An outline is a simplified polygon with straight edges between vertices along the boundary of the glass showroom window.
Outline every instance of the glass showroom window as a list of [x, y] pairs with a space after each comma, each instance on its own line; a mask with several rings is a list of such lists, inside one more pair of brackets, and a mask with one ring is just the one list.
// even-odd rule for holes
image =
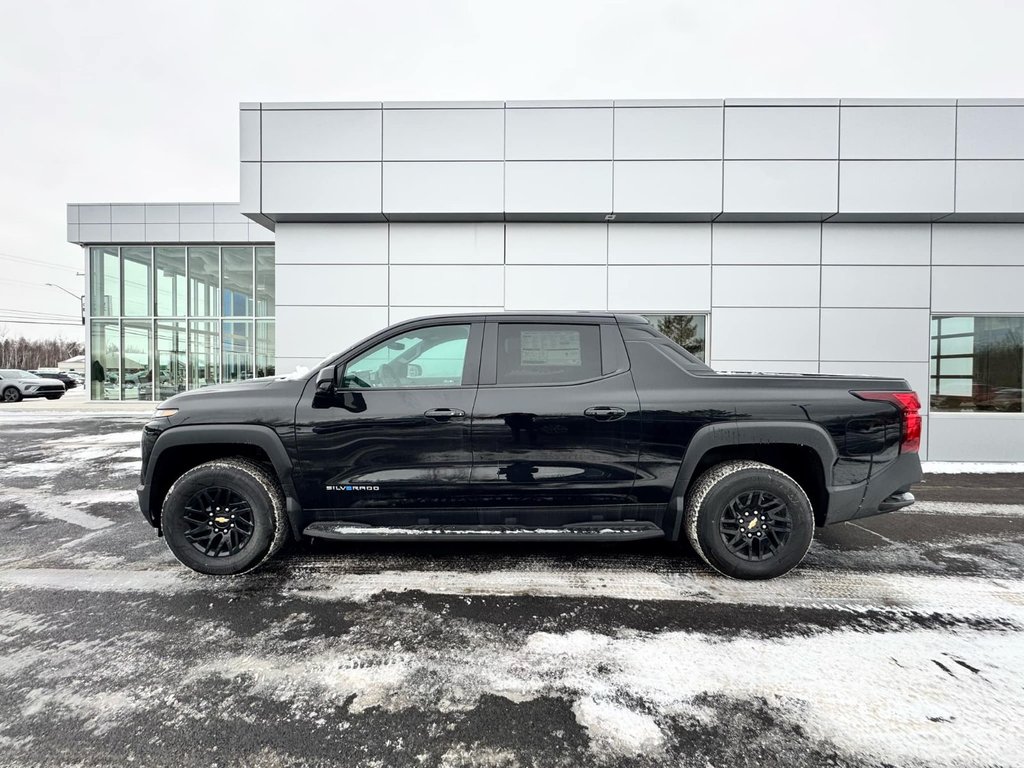
[[94, 317], [120, 316], [120, 297], [121, 289], [119, 253], [117, 247], [95, 247], [90, 249], [90, 281], [91, 287], [90, 314]]
[[1024, 377], [1024, 316], [944, 316], [931, 318], [930, 398], [932, 410], [938, 412], [977, 411], [1022, 412]]
[[119, 399], [120, 365], [121, 360], [119, 322], [115, 321], [93, 321], [91, 326], [90, 347], [91, 355], [90, 372], [91, 388], [90, 392], [93, 399]]
[[227, 321], [223, 323], [222, 337], [223, 341], [222, 354], [222, 382], [234, 381], [253, 378], [253, 331], [251, 322]]
[[220, 344], [219, 321], [189, 322], [188, 337], [189, 363], [188, 367], [189, 373], [188, 380], [189, 388], [193, 389], [219, 382], [220, 352]]
[[185, 390], [187, 378], [186, 329], [185, 322], [159, 319], [156, 323], [156, 345], [153, 390], [153, 399], [160, 401]]
[[276, 290], [275, 275], [275, 255], [273, 247], [255, 247], [255, 282], [256, 312], [257, 316], [275, 316], [275, 294]]
[[254, 275], [253, 249], [249, 247], [224, 247], [222, 251], [223, 296], [222, 303], [224, 316], [241, 317], [254, 316], [254, 302], [253, 297]]
[[255, 320], [255, 349], [256, 377], [271, 376], [276, 374], [275, 361], [275, 321], [261, 320]]
[[220, 292], [220, 261], [217, 247], [189, 247], [188, 251], [189, 289], [189, 315], [194, 316], [218, 316], [220, 312], [219, 296]]
[[160, 401], [183, 390], [275, 373], [274, 247], [214, 246], [98, 247], [90, 249], [90, 306], [93, 319], [90, 330], [91, 397], [95, 399]]
[[122, 353], [121, 400], [152, 400], [152, 326], [150, 321], [125, 320], [122, 324]]
[[702, 314], [645, 314], [644, 316], [656, 327], [658, 331], [674, 341], [703, 362], [705, 359], [705, 347], [707, 320], [707, 316]]
[[152, 248], [127, 247], [121, 249], [122, 261], [123, 301], [123, 315], [134, 317], [153, 316], [153, 304], [151, 280]]
[[186, 262], [186, 249], [182, 247], [156, 247], [155, 252], [156, 301], [156, 314], [162, 317], [184, 317], [187, 313]]

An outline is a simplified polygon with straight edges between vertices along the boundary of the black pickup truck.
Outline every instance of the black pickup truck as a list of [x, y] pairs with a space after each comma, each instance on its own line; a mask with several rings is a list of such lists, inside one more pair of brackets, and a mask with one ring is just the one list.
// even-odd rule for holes
[[433, 316], [397, 324], [324, 361], [307, 373], [214, 386], [177, 395], [160, 404], [142, 436], [141, 512], [183, 564], [206, 574], [237, 574], [256, 568], [290, 538], [466, 540], [618, 541], [684, 537], [711, 567], [732, 578], [763, 579], [786, 573], [803, 559], [816, 527], [894, 510], [913, 503], [910, 486], [921, 479], [919, 401], [905, 380], [869, 377], [716, 373], [639, 316], [593, 313], [497, 314]]

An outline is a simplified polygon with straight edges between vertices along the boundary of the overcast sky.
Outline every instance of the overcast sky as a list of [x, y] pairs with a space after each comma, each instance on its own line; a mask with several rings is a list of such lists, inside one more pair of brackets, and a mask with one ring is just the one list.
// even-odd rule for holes
[[864, 1], [683, 2], [518, 0], [512, 2], [337, 0], [114, 2], [0, 0], [0, 333], [81, 337], [82, 328], [4, 323], [18, 311], [77, 315], [76, 299], [43, 284], [53, 281], [78, 294], [82, 289], [83, 253], [65, 241], [65, 202], [238, 201], [238, 103], [242, 101], [757, 97], [1024, 97], [1024, 2]]

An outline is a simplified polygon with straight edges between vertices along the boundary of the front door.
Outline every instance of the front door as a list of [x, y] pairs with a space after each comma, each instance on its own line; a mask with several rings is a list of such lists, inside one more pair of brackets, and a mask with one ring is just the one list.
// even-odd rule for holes
[[632, 519], [636, 514], [633, 493], [640, 441], [640, 407], [616, 322], [570, 323], [515, 322], [502, 320], [487, 325], [482, 378], [473, 414], [473, 491], [484, 509], [481, 514], [488, 523], [536, 526]]
[[483, 324], [466, 321], [404, 327], [384, 340], [356, 352], [336, 367], [334, 391], [318, 394], [312, 381], [306, 389], [296, 411], [297, 471], [303, 505], [319, 517], [388, 525], [476, 523], [468, 512], [471, 466], [470, 417], [474, 404]]

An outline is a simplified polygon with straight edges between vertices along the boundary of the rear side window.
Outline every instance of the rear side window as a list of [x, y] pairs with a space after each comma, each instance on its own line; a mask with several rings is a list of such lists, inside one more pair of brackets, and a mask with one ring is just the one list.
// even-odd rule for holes
[[501, 323], [498, 328], [497, 385], [557, 384], [594, 379], [602, 376], [600, 326], [581, 324], [537, 324]]
[[697, 373], [704, 373], [713, 371], [710, 367], [690, 352], [660, 332], [650, 325], [628, 324], [621, 324], [620, 328], [626, 342], [642, 341], [653, 344], [677, 365], [685, 370]]

